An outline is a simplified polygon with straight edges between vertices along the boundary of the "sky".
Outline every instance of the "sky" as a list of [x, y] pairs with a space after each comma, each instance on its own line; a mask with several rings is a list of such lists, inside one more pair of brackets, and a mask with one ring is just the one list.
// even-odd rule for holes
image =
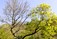
[[[42, 4], [43, 3], [49, 4], [51, 6], [53, 13], [54, 11], [56, 15], [57, 13], [57, 0], [24, 0], [27, 1], [30, 7], [30, 9], [31, 9], [37, 6], [38, 5]], [[0, 16], [4, 16], [3, 13], [3, 9], [5, 8], [6, 2], [8, 0], [0, 0]]]
[[28, 1], [30, 4], [31, 8], [32, 8], [43, 3], [49, 4], [51, 6], [53, 13], [54, 11], [57, 15], [57, 0], [28, 0]]
[[[30, 9], [31, 9], [35, 7], [38, 5], [39, 5], [43, 3], [49, 4], [52, 8], [52, 11], [56, 13], [57, 15], [57, 0], [26, 0], [28, 3], [30, 7]], [[5, 6], [7, 0], [0, 0], [0, 15], [4, 16], [2, 15], [3, 11], [3, 10]]]

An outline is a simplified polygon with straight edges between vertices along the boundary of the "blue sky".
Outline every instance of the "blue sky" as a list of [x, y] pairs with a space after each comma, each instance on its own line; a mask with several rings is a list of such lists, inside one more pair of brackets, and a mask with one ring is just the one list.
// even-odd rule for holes
[[30, 4], [31, 8], [32, 8], [42, 3], [45, 3], [50, 5], [52, 9], [52, 11], [56, 13], [57, 15], [57, 0], [28, 0], [28, 1]]
[[[53, 12], [57, 13], [57, 0], [25, 0], [28, 1], [29, 5], [31, 9], [36, 6], [42, 3], [46, 3], [50, 5], [52, 8]], [[5, 6], [7, 0], [0, 0], [0, 15], [2, 15], [3, 11], [3, 9]]]
[[[57, 15], [57, 0], [26, 0], [28, 3], [30, 7], [29, 9], [31, 9], [35, 7], [40, 4], [44, 3], [48, 4], [52, 7], [52, 11], [56, 13]], [[7, 0], [0, 0], [0, 16], [5, 16], [3, 14], [3, 10], [5, 6]], [[29, 20], [29, 19], [28, 18], [28, 20]]]

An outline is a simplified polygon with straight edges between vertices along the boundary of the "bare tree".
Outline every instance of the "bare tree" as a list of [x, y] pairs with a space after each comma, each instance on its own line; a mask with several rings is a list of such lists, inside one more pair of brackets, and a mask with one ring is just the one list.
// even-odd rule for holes
[[[18, 0], [10, 0], [10, 1], [8, 1], [6, 6], [4, 10], [4, 15], [5, 15], [6, 20], [1, 20], [2, 22], [6, 22], [7, 24], [11, 24], [10, 28], [11, 27], [11, 30], [10, 30], [12, 34], [14, 37], [17, 37], [15, 34], [19, 31], [19, 29], [14, 32], [13, 32], [13, 28], [15, 28], [19, 24], [20, 24], [19, 27], [22, 26], [22, 24], [26, 21], [27, 18], [29, 17], [29, 15], [31, 15], [31, 14], [28, 15], [27, 12], [28, 12], [28, 5], [27, 2], [23, 2], [23, 1], [22, 2], [20, 0], [18, 1]], [[20, 22], [21, 22], [21, 25]], [[20, 2], [19, 1], [20, 1]], [[25, 18], [25, 19], [24, 19]]]

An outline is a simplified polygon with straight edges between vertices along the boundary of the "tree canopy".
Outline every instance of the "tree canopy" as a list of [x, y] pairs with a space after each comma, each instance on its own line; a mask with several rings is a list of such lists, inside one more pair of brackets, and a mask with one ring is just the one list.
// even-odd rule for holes
[[[21, 30], [18, 30], [17, 33], [15, 34], [16, 35], [16, 39], [57, 39], [56, 37], [57, 37], [57, 17], [56, 14], [52, 11], [51, 6], [47, 4], [44, 3], [37, 6], [35, 8], [32, 9], [29, 15], [28, 15], [28, 18], [30, 16], [31, 21], [30, 22], [25, 23], [22, 25]], [[15, 29], [17, 29], [17, 27], [15, 27], [12, 24], [13, 28], [10, 27], [12, 25], [9, 25], [9, 28], [8, 27], [7, 28], [5, 28], [7, 30], [7, 28], [8, 28], [9, 31], [7, 32], [7, 31], [4, 31], [4, 28], [3, 27], [0, 29], [0, 37], [1, 39], [14, 39], [14, 33], [12, 33], [12, 30], [13, 32], [15, 31]], [[18, 21], [14, 20], [19, 23]], [[13, 8], [13, 10], [16, 8]], [[26, 18], [25, 20], [28, 19]], [[13, 24], [15, 24], [15, 22]], [[18, 25], [20, 27], [20, 25]], [[10, 32], [9, 34], [8, 32]], [[12, 38], [10, 36], [12, 36]], [[5, 25], [8, 26], [8, 25]], [[10, 36], [7, 35], [10, 35]], [[16, 12], [14, 11], [14, 12]], [[15, 15], [13, 17], [14, 17]], [[12, 21], [14, 21], [12, 20]], [[23, 27], [23, 26], [25, 26]], [[13, 29], [14, 28], [14, 30]], [[3, 33], [1, 34], [1, 33]], [[15, 2], [14, 2], [15, 3]], [[19, 8], [20, 8], [20, 7]], [[21, 8], [22, 8], [22, 7]], [[13, 13], [14, 14], [14, 13]], [[22, 14], [22, 13], [21, 13]], [[4, 25], [3, 25], [4, 26]], [[19, 29], [19, 28], [18, 28]], [[3, 37], [3, 38], [2, 38]]]

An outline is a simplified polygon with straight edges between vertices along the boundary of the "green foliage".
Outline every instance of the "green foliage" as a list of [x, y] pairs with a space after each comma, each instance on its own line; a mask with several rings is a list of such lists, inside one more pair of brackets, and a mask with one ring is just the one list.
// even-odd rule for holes
[[[52, 25], [52, 26], [46, 25], [45, 21], [44, 23], [41, 22], [40, 24], [38, 25], [38, 27], [41, 27], [41, 30], [38, 31], [38, 32], [35, 34], [34, 37], [32, 37], [32, 39], [39, 38], [40, 39], [40, 37], [39, 36], [41, 35], [41, 39], [49, 39], [50, 38], [50, 39], [56, 39], [54, 37], [51, 36], [54, 36], [55, 34], [57, 34], [57, 26]], [[26, 30], [28, 30], [28, 31], [30, 30], [30, 31], [33, 31], [33, 28], [35, 30], [36, 27], [37, 27], [36, 25], [36, 23], [38, 23], [37, 21], [33, 23], [33, 21], [31, 23], [28, 24], [26, 28]], [[31, 27], [30, 25], [32, 25]], [[35, 27], [33, 27], [34, 25]], [[39, 35], [39, 33], [41, 34]], [[35, 35], [37, 35], [36, 37]], [[29, 38], [31, 38], [30, 36]], [[47, 21], [48, 22], [48, 21]], [[31, 23], [32, 23], [32, 24]], [[29, 26], [28, 25], [29, 25]], [[33, 35], [32, 35], [33, 36]]]
[[[37, 33], [34, 34], [29, 36], [25, 37], [25, 39], [55, 39], [54, 35], [56, 35], [57, 33], [57, 17], [51, 10], [50, 6], [47, 4], [43, 4], [45, 3], [41, 4], [32, 10], [31, 13], [33, 13], [31, 17], [32, 21], [31, 19], [31, 22], [27, 22], [24, 26], [25, 26], [25, 29], [24, 30], [20, 30], [16, 35], [17, 35], [17, 38], [15, 39], [19, 38], [20, 39], [24, 36], [26, 35], [34, 32], [37, 27], [38, 29], [41, 28], [39, 31], [37, 29]], [[10, 31], [10, 27], [7, 25], [3, 25], [0, 29], [0, 38], [3, 39], [14, 39], [14, 38], [11, 33]], [[56, 39], [57, 39], [57, 38], [56, 37]]]
[[[32, 21], [29, 23], [27, 23], [26, 27], [27, 26], [26, 30], [28, 30], [32, 31], [35, 30], [36, 27], [41, 27], [41, 31], [40, 29], [36, 34], [38, 36], [33, 35], [35, 36], [31, 38], [34, 39], [36, 39], [35, 37], [39, 37], [37, 39], [55, 39], [53, 36], [56, 34], [57, 34], [57, 17], [51, 10], [50, 6], [47, 4], [43, 4], [45, 3], [41, 4], [39, 5], [41, 6], [38, 6], [31, 11], [32, 14], [33, 12], [31, 19], [32, 17]], [[38, 17], [37, 18], [37, 16], [38, 16]], [[35, 19], [34, 20], [34, 18], [35, 18]], [[38, 20], [37, 21], [37, 19], [38, 19]], [[36, 20], [36, 21], [35, 22], [35, 20]], [[38, 23], [39, 23], [39, 24], [38, 25]], [[29, 28], [30, 28], [31, 29], [29, 29]]]
[[11, 33], [10, 30], [9, 26], [6, 24], [0, 28], [0, 38], [3, 39], [14, 39], [14, 38]]

